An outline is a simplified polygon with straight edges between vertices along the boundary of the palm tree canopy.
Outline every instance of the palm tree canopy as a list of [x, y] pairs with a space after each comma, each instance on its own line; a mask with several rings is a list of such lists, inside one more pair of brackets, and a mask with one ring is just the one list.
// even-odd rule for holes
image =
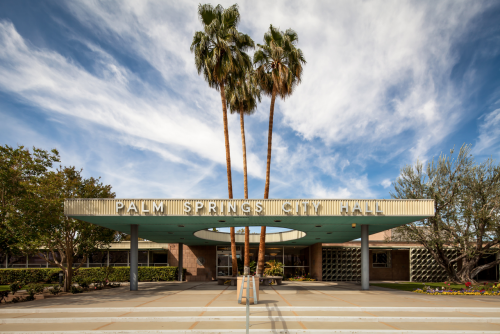
[[244, 72], [244, 76], [240, 75], [230, 75], [228, 82], [226, 97], [227, 105], [232, 113], [240, 113], [241, 111], [246, 115], [250, 115], [254, 113], [257, 108], [258, 102], [261, 102], [261, 90], [254, 72], [251, 68]]
[[215, 7], [209, 4], [202, 5], [200, 4], [198, 8], [198, 15], [204, 30], [195, 32], [190, 49], [195, 55], [195, 65], [199, 74], [203, 73], [205, 79], [211, 87], [218, 89], [227, 82], [229, 74], [240, 72], [251, 67], [252, 63], [250, 58], [246, 52], [250, 48], [254, 48], [254, 42], [248, 35], [238, 32], [237, 27], [240, 20], [240, 15], [236, 4], [226, 9], [219, 5]]
[[306, 62], [302, 50], [296, 47], [298, 40], [298, 35], [294, 30], [288, 29], [284, 32], [270, 25], [269, 31], [264, 34], [264, 45], [257, 44], [258, 49], [254, 55], [253, 63], [257, 66], [256, 75], [264, 93], [271, 96], [273, 89], [276, 89], [276, 93], [283, 99], [292, 94], [294, 88], [301, 80], [303, 66]]

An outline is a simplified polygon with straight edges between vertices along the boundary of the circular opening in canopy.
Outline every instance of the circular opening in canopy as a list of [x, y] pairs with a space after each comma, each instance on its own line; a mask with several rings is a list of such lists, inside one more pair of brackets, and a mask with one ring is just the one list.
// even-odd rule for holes
[[[274, 243], [285, 242], [302, 238], [306, 236], [306, 233], [301, 231], [295, 230], [286, 231], [274, 233], [266, 233], [265, 243]], [[226, 232], [213, 231], [204, 229], [205, 230], [200, 230], [194, 233], [194, 236], [198, 237], [198, 238], [212, 241], [225, 242], [231, 242], [231, 238], [230, 233]], [[249, 238], [250, 243], [260, 243], [260, 233], [250, 233]], [[244, 243], [245, 235], [244, 233], [235, 233], [235, 239], [236, 243]]]

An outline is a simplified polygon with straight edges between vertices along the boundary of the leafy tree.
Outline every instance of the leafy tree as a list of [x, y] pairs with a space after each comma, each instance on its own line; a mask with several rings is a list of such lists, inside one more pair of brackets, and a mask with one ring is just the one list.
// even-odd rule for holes
[[[244, 198], [248, 200], [247, 158], [246, 160], [246, 146], [244, 122], [244, 116], [253, 114], [257, 107], [257, 103], [260, 102], [261, 96], [261, 90], [256, 80], [255, 73], [252, 69], [248, 69], [244, 74], [239, 76], [233, 75], [231, 78], [228, 93], [227, 103], [232, 113], [239, 113], [240, 117], [240, 124], [242, 141], [243, 163], [244, 187]], [[246, 226], [244, 230], [245, 236], [244, 275], [249, 275], [250, 271], [250, 267], [249, 226]]]
[[[33, 206], [33, 210], [30, 214], [31, 220], [27, 220], [21, 228], [22, 232], [32, 236], [36, 234], [36, 238], [25, 240], [23, 244], [25, 251], [35, 254], [36, 253], [51, 264], [56, 265], [65, 273], [64, 290], [69, 292], [74, 272], [87, 262], [87, 257], [92, 253], [107, 248], [111, 242], [115, 241], [120, 235], [109, 229], [86, 222], [68, 217], [64, 215], [64, 199], [75, 198], [114, 198], [116, 194], [111, 191], [111, 186], [102, 184], [99, 178], [84, 178], [81, 174], [81, 170], [77, 170], [73, 167], [61, 167], [55, 171], [49, 171], [41, 178], [36, 190], [33, 195], [36, 199]], [[48, 249], [48, 256], [44, 253], [38, 253], [38, 249]]]
[[[301, 81], [303, 66], [306, 62], [302, 50], [296, 47], [298, 42], [298, 35], [294, 30], [289, 29], [284, 32], [270, 25], [269, 29], [264, 36], [264, 44], [257, 44], [258, 49], [254, 55], [253, 62], [257, 67], [256, 72], [256, 76], [263, 93], [271, 97], [268, 137], [268, 146], [267, 157], [266, 178], [264, 199], [268, 199], [269, 193], [273, 123], [275, 100], [277, 96], [281, 97], [283, 100], [288, 97], [293, 93], [294, 89]], [[264, 269], [265, 237], [266, 231], [266, 227], [262, 225], [259, 249], [258, 264], [259, 275]]]
[[[222, 106], [226, 156], [226, 161], [229, 199], [233, 199], [230, 155], [225, 88], [231, 75], [238, 75], [252, 66], [251, 60], [245, 51], [254, 47], [254, 41], [247, 35], [236, 30], [240, 20], [239, 10], [236, 4], [226, 9], [219, 5], [215, 7], [209, 4], [202, 5], [198, 6], [198, 15], [204, 30], [195, 32], [190, 49], [195, 55], [195, 64], [199, 75], [202, 73], [209, 86], [220, 91]], [[231, 238], [232, 266], [233, 276], [237, 276], [237, 265], [234, 227], [230, 227]]]
[[9, 254], [19, 254], [23, 251], [18, 247], [22, 245], [21, 240], [28, 240], [36, 237], [36, 235], [21, 233], [19, 226], [23, 225], [27, 219], [30, 219], [29, 215], [35, 199], [30, 195], [37, 186], [45, 173], [52, 167], [53, 163], [59, 161], [59, 154], [56, 150], [48, 151], [33, 147], [32, 153], [22, 145], [16, 148], [6, 145], [0, 147], [0, 249], [0, 259]]
[[[434, 159], [427, 164], [425, 170], [422, 163], [417, 161], [416, 166], [406, 165], [401, 171], [400, 177], [394, 182], [394, 193], [390, 193], [393, 198], [418, 199], [433, 199], [435, 203], [435, 216], [397, 228], [395, 233], [401, 241], [416, 241], [422, 244], [430, 253], [439, 265], [446, 270], [449, 279], [458, 282], [474, 281], [474, 277], [480, 272], [493, 267], [500, 263], [500, 259], [479, 266], [479, 261], [485, 256], [497, 253], [500, 240], [500, 169], [490, 158], [480, 164], [476, 164], [472, 155], [470, 146], [463, 145], [456, 159], [452, 159], [453, 149], [448, 156], [442, 155], [435, 161]], [[449, 249], [456, 250], [456, 255], [450, 255]]]

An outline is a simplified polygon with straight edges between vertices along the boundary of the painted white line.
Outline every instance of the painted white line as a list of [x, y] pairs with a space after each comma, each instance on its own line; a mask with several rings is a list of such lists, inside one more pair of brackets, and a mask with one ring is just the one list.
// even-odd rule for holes
[[[412, 322], [441, 323], [500, 323], [500, 317], [485, 317], [481, 318], [473, 317], [462, 318], [458, 317], [366, 317], [340, 316], [341, 317], [332, 316], [251, 316], [251, 321], [272, 321], [276, 322], [287, 321], [318, 322], [374, 323], [381, 322], [397, 323]], [[51, 324], [60, 323], [90, 323], [111, 322], [115, 323], [170, 322], [241, 322], [245, 321], [245, 316], [178, 316], [176, 317], [90, 317], [66, 318], [6, 318], [0, 319], [0, 324], [36, 324], [47, 323]]]
[[[495, 334], [500, 333], [500, 331], [487, 331], [465, 330], [384, 330], [361, 329], [357, 330], [353, 329], [347, 330], [321, 329], [317, 330], [311, 329], [306, 330], [292, 329], [283, 330], [279, 329], [252, 329], [249, 331], [253, 334], [309, 334]], [[80, 331], [5, 331], [1, 334], [97, 334], [157, 334], [236, 334], [245, 333], [245, 329], [234, 329], [208, 330], [203, 330], [114, 330]]]
[[[324, 311], [337, 312], [428, 312], [439, 312], [437, 313], [452, 312], [481, 313], [495, 313], [500, 314], [500, 308], [488, 307], [314, 307], [264, 306], [252, 306], [251, 311]], [[244, 306], [236, 306], [234, 307], [126, 307], [94, 308], [90, 307], [86, 308], [78, 307], [80, 308], [37, 308], [29, 309], [4, 307], [6, 308], [0, 308], [0, 313], [24, 313], [28, 314], [35, 313], [82, 313], [129, 312], [190, 312], [219, 311], [223, 312], [228, 311], [232, 312], [237, 311], [245, 312]]]

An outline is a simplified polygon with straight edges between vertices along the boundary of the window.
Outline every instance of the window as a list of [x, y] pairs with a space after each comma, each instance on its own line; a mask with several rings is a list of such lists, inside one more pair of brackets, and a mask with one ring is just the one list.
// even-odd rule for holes
[[373, 268], [390, 268], [391, 266], [391, 255], [390, 251], [374, 251], [372, 255], [373, 262], [372, 265]]

